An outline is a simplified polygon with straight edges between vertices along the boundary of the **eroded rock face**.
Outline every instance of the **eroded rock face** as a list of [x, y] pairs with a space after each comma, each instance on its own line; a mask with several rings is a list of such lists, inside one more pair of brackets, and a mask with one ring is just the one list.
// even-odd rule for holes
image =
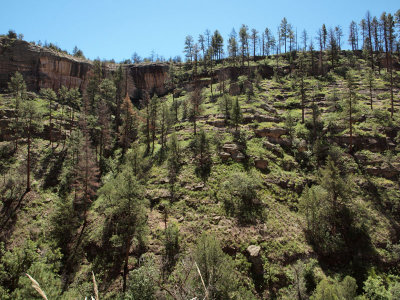
[[[0, 91], [6, 91], [8, 82], [16, 71], [22, 74], [27, 85], [28, 90], [37, 92], [42, 88], [50, 88], [57, 90], [63, 85], [69, 88], [77, 88], [83, 93], [86, 89], [90, 78], [93, 74], [93, 66], [92, 62], [31, 44], [25, 41], [16, 40], [12, 41], [4, 38], [0, 38]], [[129, 96], [133, 99], [141, 99], [144, 91], [148, 91], [151, 96], [155, 93], [161, 96], [167, 93], [167, 89], [165, 83], [168, 77], [168, 64], [143, 64], [121, 65], [123, 70], [124, 93], [128, 92]], [[117, 69], [118, 65], [114, 64], [105, 64], [103, 67], [103, 72], [106, 77], [112, 74]]]
[[19, 71], [24, 77], [28, 90], [37, 91], [41, 88], [52, 88], [56, 90], [62, 85], [72, 88], [79, 88], [81, 91], [85, 89], [92, 65], [87, 61], [80, 59], [31, 44], [27, 42], [18, 40], [11, 41], [4, 38], [0, 40], [0, 90], [5, 90], [10, 79], [15, 72]]

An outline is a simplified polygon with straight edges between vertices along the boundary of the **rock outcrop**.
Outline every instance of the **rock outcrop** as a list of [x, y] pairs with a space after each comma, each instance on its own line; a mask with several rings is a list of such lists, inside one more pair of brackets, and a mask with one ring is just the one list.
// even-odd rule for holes
[[[42, 88], [50, 88], [57, 90], [63, 85], [69, 88], [77, 88], [83, 93], [86, 89], [90, 78], [93, 74], [93, 62], [68, 55], [48, 48], [44, 48], [21, 40], [10, 40], [6, 38], [0, 38], [0, 91], [5, 91], [7, 88], [7, 84], [14, 73], [18, 71], [22, 74], [27, 85], [28, 90], [37, 92]], [[165, 83], [168, 77], [168, 64], [150, 63], [152, 64], [140, 64], [122, 65], [125, 85], [125, 90], [132, 99], [138, 99], [142, 97], [144, 90], [148, 91], [152, 95], [155, 93], [162, 96], [168, 92]], [[103, 73], [107, 76], [115, 72], [118, 66], [117, 64], [109, 64], [107, 63], [103, 65]]]

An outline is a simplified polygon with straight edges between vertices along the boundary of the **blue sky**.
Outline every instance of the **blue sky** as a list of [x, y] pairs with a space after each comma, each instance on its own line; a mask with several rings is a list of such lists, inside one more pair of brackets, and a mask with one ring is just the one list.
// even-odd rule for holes
[[5, 33], [10, 29], [23, 34], [28, 41], [43, 41], [53, 42], [63, 49], [71, 51], [76, 44], [88, 58], [114, 59], [118, 61], [130, 57], [135, 51], [142, 57], [150, 56], [152, 51], [167, 58], [182, 54], [185, 36], [189, 34], [196, 38], [207, 29], [213, 31], [217, 28], [226, 40], [233, 27], [238, 31], [242, 23], [261, 31], [268, 27], [275, 31], [281, 20], [285, 16], [300, 34], [304, 28], [314, 37], [318, 28], [324, 23], [328, 26], [341, 25], [347, 42], [347, 27], [352, 20], [359, 21], [364, 17], [367, 10], [378, 17], [384, 11], [393, 13], [400, 9], [399, 1], [389, 0], [378, 1], [364, 0], [304, 0], [290, 1], [250, 0], [246, 1], [230, 0], [202, 0], [198, 1], [182, 0], [144, 0], [140, 1], [116, 0], [70, 0], [66, 1], [52, 0], [14, 0], [1, 3], [0, 33]]

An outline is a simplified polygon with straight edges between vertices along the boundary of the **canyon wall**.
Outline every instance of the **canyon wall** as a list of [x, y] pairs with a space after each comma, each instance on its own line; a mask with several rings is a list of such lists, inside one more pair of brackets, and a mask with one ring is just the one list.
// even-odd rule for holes
[[[22, 74], [27, 85], [28, 90], [37, 92], [42, 88], [50, 88], [57, 90], [63, 85], [69, 88], [79, 88], [80, 92], [85, 92], [89, 80], [93, 73], [93, 66], [92, 62], [29, 43], [25, 41], [0, 38], [0, 92], [5, 92], [9, 81], [13, 74], [18, 71]], [[151, 94], [164, 95], [167, 91], [164, 84], [168, 76], [168, 64], [153, 64], [126, 65], [122, 65], [125, 85], [125, 90], [132, 99], [140, 99], [145, 89]], [[117, 64], [104, 64], [103, 69], [105, 76], [111, 75], [117, 68]]]

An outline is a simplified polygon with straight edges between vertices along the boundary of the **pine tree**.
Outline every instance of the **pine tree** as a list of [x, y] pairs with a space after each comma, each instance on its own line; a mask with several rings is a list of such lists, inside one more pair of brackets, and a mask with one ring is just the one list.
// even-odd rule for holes
[[159, 99], [156, 94], [151, 98], [150, 102], [149, 106], [150, 106], [149, 110], [150, 116], [150, 127], [152, 143], [152, 148], [151, 152], [152, 154], [154, 153], [155, 145], [155, 141], [157, 128], [158, 122], [157, 118], [158, 116]]
[[204, 130], [200, 130], [199, 134], [194, 136], [193, 145], [194, 150], [196, 165], [196, 172], [203, 180], [205, 182], [210, 174], [212, 163], [209, 140]]
[[303, 125], [305, 121], [305, 109], [306, 95], [306, 91], [305, 78], [306, 74], [305, 67], [305, 59], [303, 55], [300, 55], [299, 58], [299, 88], [301, 99], [302, 120]]
[[128, 94], [126, 94], [121, 107], [121, 114], [122, 124], [119, 131], [120, 133], [120, 143], [122, 147], [124, 154], [128, 148], [133, 141], [137, 138], [137, 114], [135, 111], [131, 101]]
[[8, 91], [12, 94], [14, 98], [13, 98], [15, 113], [14, 121], [12, 125], [14, 134], [15, 144], [15, 150], [19, 149], [18, 148], [18, 140], [21, 133], [20, 134], [19, 118], [21, 101], [24, 101], [26, 98], [26, 84], [21, 73], [17, 72], [11, 78], [10, 82], [8, 84]]
[[348, 106], [349, 122], [350, 140], [349, 151], [352, 152], [353, 148], [353, 112], [355, 104], [356, 99], [355, 84], [355, 80], [354, 75], [350, 70], [347, 74], [347, 85], [348, 93], [347, 102]]
[[102, 201], [99, 205], [101, 210], [106, 216], [106, 225], [113, 234], [109, 239], [120, 241], [120, 255], [124, 258], [123, 271], [123, 292], [126, 291], [127, 276], [129, 271], [128, 264], [130, 249], [135, 236], [138, 240], [142, 239], [141, 235], [146, 225], [146, 201], [144, 197], [144, 193], [143, 186], [136, 177], [127, 164], [120, 173], [115, 178], [110, 180], [101, 188], [99, 192]]
[[211, 45], [214, 50], [214, 55], [216, 60], [218, 60], [222, 59], [223, 49], [223, 39], [221, 35], [218, 30], [216, 30], [213, 35]]
[[75, 112], [76, 110], [80, 110], [81, 106], [81, 102], [82, 100], [81, 95], [78, 89], [76, 88], [72, 89], [71, 90], [70, 88], [68, 97], [69, 99], [69, 105], [71, 110], [70, 121], [70, 136], [72, 133], [73, 127], [75, 126], [74, 122]]
[[228, 41], [228, 53], [229, 57], [231, 57], [233, 63], [235, 64], [238, 51], [238, 47], [237, 36], [236, 32], [233, 28]]
[[161, 143], [161, 151], [163, 154], [166, 148], [166, 143], [167, 134], [171, 124], [171, 120], [169, 110], [166, 103], [165, 102], [161, 104], [160, 116], [159, 121], [160, 125]]
[[219, 106], [221, 111], [224, 115], [225, 120], [225, 124], [227, 125], [231, 118], [232, 101], [232, 97], [230, 95], [226, 94], [224, 94], [220, 99]]
[[248, 49], [249, 49], [248, 44], [248, 40], [249, 36], [248, 32], [248, 28], [247, 26], [243, 24], [239, 31], [240, 45], [240, 51], [242, 58], [242, 67], [244, 64], [246, 54], [248, 56], [249, 56]]
[[174, 198], [175, 184], [177, 180], [177, 176], [179, 175], [181, 167], [181, 149], [180, 144], [175, 133], [173, 133], [170, 137], [168, 145], [168, 157], [167, 161], [168, 169], [168, 175], [171, 193], [171, 197]]
[[78, 161], [75, 170], [74, 181], [73, 185], [74, 191], [74, 203], [77, 209], [82, 208], [84, 224], [84, 228], [86, 224], [86, 213], [96, 194], [99, 183], [98, 181], [99, 171], [93, 151], [88, 131], [86, 117], [86, 113], [80, 121], [80, 126], [83, 134], [80, 143], [80, 148], [81, 150], [78, 154]]
[[238, 130], [239, 124], [241, 123], [242, 119], [242, 113], [238, 97], [236, 97], [236, 99], [233, 105], [231, 115], [232, 122], [235, 128], [236, 133]]
[[125, 87], [125, 91], [127, 88], [126, 79], [124, 84], [122, 66], [120, 65], [114, 74], [113, 79], [114, 85], [116, 89], [115, 92], [115, 130], [118, 136], [118, 131], [120, 126], [121, 126], [122, 121], [121, 120], [121, 106], [123, 99], [122, 100], [124, 89], [124, 85]]
[[280, 35], [281, 39], [284, 43], [284, 51], [286, 54], [287, 50], [287, 46], [288, 30], [288, 23], [286, 18], [283, 18], [280, 25]]
[[258, 31], [256, 29], [252, 29], [251, 32], [251, 38], [253, 46], [253, 59], [255, 62], [256, 53], [256, 49], [258, 38]]
[[194, 41], [192, 36], [188, 35], [185, 39], [185, 43], [184, 52], [187, 59], [188, 60], [191, 62], [192, 62], [193, 56], [193, 51]]
[[51, 89], [41, 89], [40, 92], [41, 97], [42, 97], [49, 102], [49, 138], [51, 146], [53, 145], [52, 128], [53, 128], [52, 117], [52, 109], [53, 103], [57, 98], [57, 96], [55, 92]]
[[332, 158], [328, 157], [326, 164], [326, 167], [321, 170], [321, 174], [320, 183], [321, 187], [325, 189], [327, 193], [327, 197], [329, 205], [329, 209], [330, 219], [329, 221], [332, 228], [331, 231], [334, 236], [338, 225], [339, 214], [342, 210], [347, 204], [349, 200], [349, 185], [346, 181], [346, 178], [340, 172], [338, 168]]
[[203, 96], [201, 92], [201, 89], [197, 87], [190, 95], [190, 102], [191, 106], [190, 115], [191, 118], [193, 123], [194, 133], [196, 136], [196, 130], [197, 118], [200, 114], [201, 110], [201, 105], [203, 100]]
[[20, 107], [21, 111], [22, 127], [27, 137], [27, 179], [26, 190], [28, 193], [31, 189], [30, 175], [31, 171], [31, 150], [32, 134], [36, 131], [40, 130], [42, 126], [42, 117], [43, 113], [37, 101], [33, 100], [29, 101], [28, 100], [21, 103]]
[[368, 68], [366, 76], [367, 75], [365, 79], [366, 79], [366, 83], [369, 89], [370, 103], [370, 107], [372, 111], [373, 108], [373, 90], [375, 85], [374, 83], [375, 79], [374, 72], [372, 69], [369, 69]]

